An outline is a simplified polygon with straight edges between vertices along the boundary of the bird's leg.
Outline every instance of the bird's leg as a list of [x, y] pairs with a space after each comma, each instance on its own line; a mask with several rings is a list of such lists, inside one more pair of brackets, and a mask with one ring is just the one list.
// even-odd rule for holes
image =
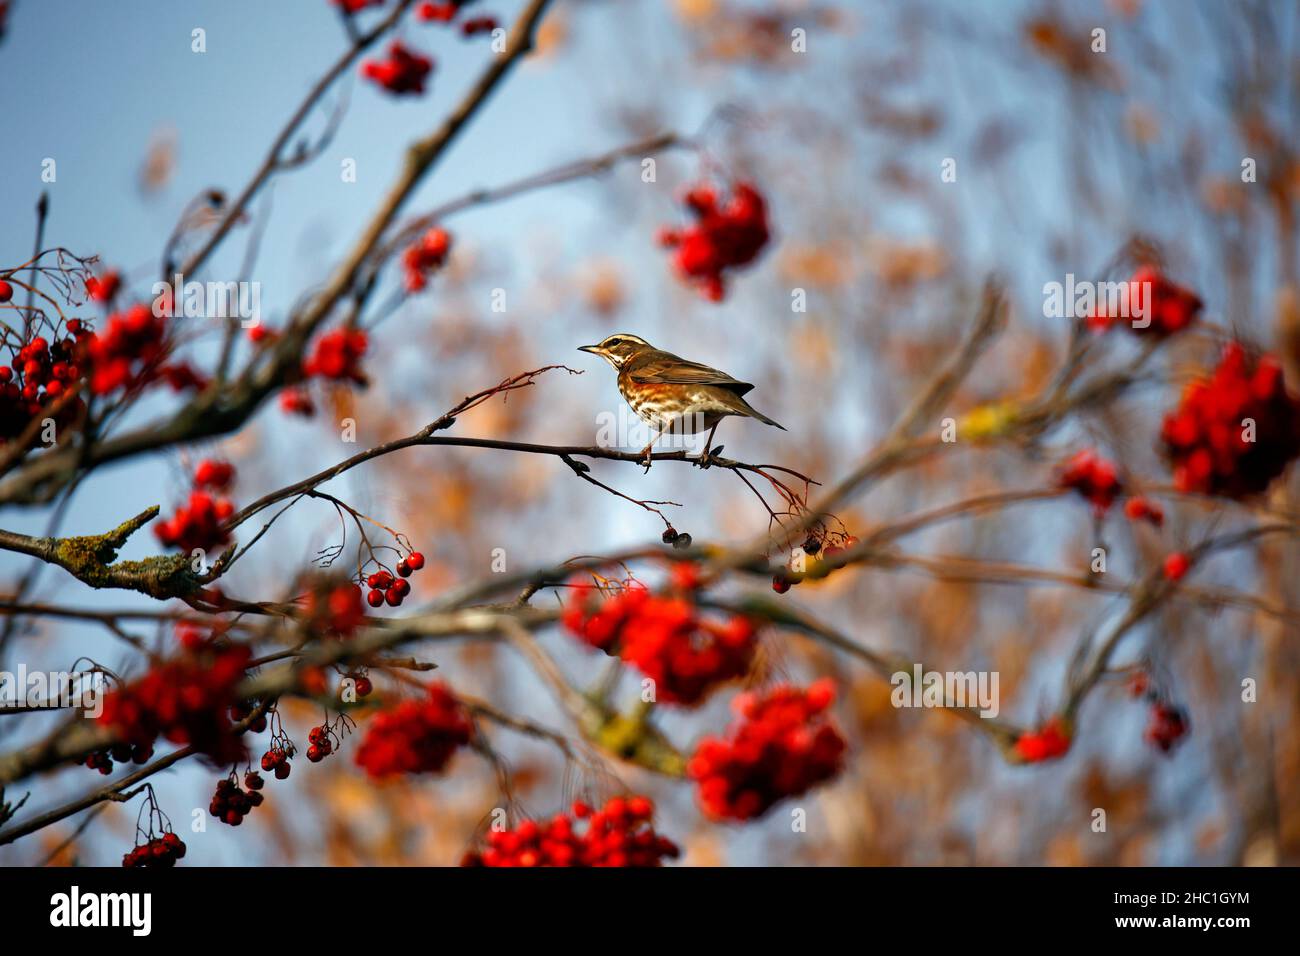
[[647, 474], [651, 466], [651, 454], [653, 447], [663, 433], [661, 429], [657, 429], [655, 435], [651, 440], [641, 451], [637, 457], [644, 458], [645, 471]]
[[706, 441], [705, 447], [701, 455], [698, 463], [701, 468], [709, 468], [712, 439], [720, 421], [715, 423], [709, 431]]

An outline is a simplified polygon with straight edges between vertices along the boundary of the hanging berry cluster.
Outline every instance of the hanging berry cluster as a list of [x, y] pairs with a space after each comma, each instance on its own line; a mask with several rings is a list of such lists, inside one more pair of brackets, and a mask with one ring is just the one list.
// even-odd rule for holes
[[338, 7], [344, 13], [349, 15], [357, 13], [368, 7], [377, 7], [383, 5], [384, 0], [332, 0], [333, 4]]
[[413, 551], [396, 564], [397, 576], [384, 567], [370, 574], [366, 579], [368, 590], [366, 600], [370, 607], [377, 608], [386, 603], [391, 607], [399, 607], [412, 590], [407, 577], [424, 567], [425, 559], [421, 552]]
[[362, 67], [363, 75], [395, 95], [419, 95], [424, 93], [426, 80], [435, 65], [432, 58], [412, 50], [398, 40], [394, 40], [389, 46], [386, 60], [367, 60]]
[[[173, 867], [177, 861], [185, 856], [186, 846], [172, 830], [170, 821], [157, 804], [156, 796], [152, 784], [145, 784], [146, 798], [140, 810], [136, 824], [136, 839], [134, 848], [123, 856], [122, 866], [128, 868], [157, 867]], [[159, 832], [155, 835], [155, 824]]]
[[243, 678], [252, 654], [246, 646], [231, 644], [211, 644], [201, 650], [155, 666], [141, 679], [105, 695], [100, 721], [115, 730], [121, 738], [133, 746], [148, 747], [160, 736], [174, 743], [191, 746], [218, 764], [232, 763], [244, 758], [246, 749], [233, 732], [228, 710], [238, 684]]
[[291, 759], [295, 752], [294, 747], [290, 743], [287, 747], [283, 745], [274, 745], [262, 755], [260, 762], [263, 771], [273, 773], [277, 780], [282, 780], [288, 778], [291, 771]]
[[1148, 724], [1144, 732], [1144, 740], [1165, 755], [1170, 754], [1186, 736], [1190, 728], [1190, 722], [1185, 711], [1170, 701], [1167, 696], [1155, 689], [1146, 671], [1139, 671], [1134, 676], [1130, 685], [1131, 696], [1144, 698], [1150, 707]]
[[1071, 744], [1071, 736], [1069, 727], [1061, 718], [1053, 717], [1037, 730], [1022, 733], [1014, 745], [1014, 753], [1020, 762], [1029, 763], [1041, 762], [1058, 758], [1068, 752]]
[[1123, 489], [1116, 466], [1091, 449], [1083, 449], [1076, 453], [1059, 471], [1056, 483], [1059, 488], [1075, 490], [1083, 497], [1092, 503], [1097, 517], [1104, 516]]
[[708, 738], [701, 741], [687, 765], [688, 775], [698, 783], [698, 796], [704, 812], [714, 819], [748, 820], [761, 816], [782, 799], [803, 793], [840, 773], [846, 744], [825, 713], [836, 696], [831, 680], [822, 678], [805, 689], [782, 685], [760, 694], [744, 693], [732, 704], [740, 719], [730, 728], [726, 739]]
[[1109, 314], [1106, 304], [1102, 303], [1087, 320], [1088, 327], [1101, 333], [1122, 324], [1136, 335], [1151, 334], [1161, 336], [1171, 335], [1187, 328], [1196, 320], [1203, 306], [1202, 300], [1192, 291], [1171, 281], [1156, 266], [1146, 265], [1137, 269], [1126, 285], [1129, 316], [1114, 316]]
[[1193, 383], [1184, 390], [1179, 407], [1165, 416], [1161, 433], [1165, 450], [1173, 464], [1175, 485], [1181, 490], [1239, 498], [1264, 491], [1300, 453], [1300, 400], [1287, 390], [1280, 363], [1272, 356], [1251, 357], [1239, 342], [1227, 344], [1218, 365], [1210, 377]]
[[[676, 858], [680, 851], [675, 843], [656, 832], [652, 824], [654, 804], [645, 796], [613, 797], [598, 812], [579, 800], [572, 805], [571, 814], [558, 814], [545, 824], [527, 820], [510, 830], [493, 830], [487, 837], [488, 847], [481, 852], [470, 852], [461, 863], [465, 866], [509, 867], [659, 867], [665, 858]], [[579, 821], [585, 821], [585, 827], [579, 833]]]
[[123, 857], [122, 866], [128, 868], [159, 867], [163, 868], [172, 867], [186, 854], [186, 846], [174, 832], [168, 831], [160, 836], [149, 839], [146, 843], [137, 845]]
[[343, 328], [329, 331], [318, 339], [311, 354], [303, 364], [302, 373], [308, 377], [318, 377], [336, 381], [350, 381], [364, 388], [369, 382], [359, 364], [368, 349], [368, 336], [363, 330]]
[[307, 628], [314, 634], [341, 638], [348, 638], [365, 620], [360, 588], [354, 582], [323, 579], [318, 579], [304, 597], [304, 620]]
[[745, 675], [750, 670], [757, 647], [757, 632], [753, 620], [736, 615], [721, 623], [705, 619], [691, 600], [685, 597], [661, 597], [642, 587], [626, 587], [610, 598], [601, 598], [598, 588], [578, 582], [575, 597], [562, 616], [565, 626], [584, 642], [637, 668], [654, 682], [657, 701], [695, 706], [717, 685]]
[[309, 418], [315, 414], [315, 405], [308, 391], [303, 386], [294, 386], [282, 390], [279, 395], [278, 402], [281, 410], [288, 414]]
[[210, 815], [231, 826], [240, 826], [245, 816], [264, 802], [264, 795], [260, 792], [265, 783], [257, 772], [247, 772], [244, 777], [244, 785], [247, 789], [240, 788], [238, 775], [232, 770], [229, 776], [218, 781], [215, 791], [209, 806]]
[[154, 749], [152, 744], [137, 744], [121, 743], [102, 750], [93, 752], [86, 757], [84, 764], [88, 768], [97, 770], [103, 775], [111, 774], [114, 768], [114, 762], [123, 764], [130, 762], [140, 766], [153, 757]]
[[85, 286], [88, 298], [92, 301], [105, 304], [110, 303], [116, 296], [121, 287], [121, 276], [118, 270], [110, 270], [101, 277], [90, 275], [85, 278]]
[[310, 762], [316, 763], [338, 750], [341, 745], [341, 732], [351, 733], [356, 724], [345, 715], [340, 714], [335, 721], [331, 722], [327, 714], [324, 722], [320, 725], [311, 728], [308, 735], [309, 745], [306, 755]]
[[379, 712], [368, 723], [365, 736], [357, 750], [354, 761], [371, 776], [377, 778], [407, 773], [440, 773], [458, 748], [469, 743], [473, 731], [469, 717], [463, 706], [443, 684], [429, 684], [427, 699], [405, 701], [390, 709]]
[[422, 237], [405, 250], [402, 257], [402, 264], [404, 271], [404, 286], [408, 292], [418, 292], [426, 287], [429, 275], [438, 270], [445, 264], [451, 245], [451, 235], [443, 228], [435, 227], [425, 232]]
[[291, 771], [291, 759], [296, 753], [296, 747], [285, 731], [277, 708], [270, 710], [272, 733], [268, 747], [260, 759], [260, 765], [263, 772], [271, 773], [279, 780], [287, 779]]
[[[229, 710], [229, 715], [232, 723], [240, 723], [252, 716], [256, 709], [256, 705], [252, 702], [244, 701], [232, 704]], [[265, 713], [261, 713], [248, 725], [248, 733], [259, 734], [265, 731], [268, 725], [268, 720]]]
[[145, 383], [157, 377], [165, 350], [165, 321], [146, 305], [137, 304], [122, 312], [109, 315], [105, 330], [89, 339], [88, 354], [91, 368], [90, 381], [91, 392], [98, 395], [108, 394], [124, 387]]
[[[464, 7], [471, 5], [475, 0], [442, 0], [442, 2], [423, 2], [418, 5], [415, 12], [416, 18], [425, 22], [442, 23], [452, 23]], [[467, 37], [483, 32], [490, 32], [498, 26], [496, 19], [490, 16], [479, 16], [465, 19], [461, 23], [461, 32]]]
[[823, 577], [836, 570], [832, 563], [843, 553], [857, 546], [861, 542], [858, 538], [840, 531], [828, 532], [821, 530], [808, 536], [799, 549], [801, 556], [793, 552], [785, 567], [780, 569], [773, 575], [772, 588], [777, 594], [784, 594], [794, 585], [801, 583], [806, 576]]
[[[54, 336], [52, 341], [41, 335], [35, 335], [12, 351], [9, 364], [0, 366], [0, 445], [21, 435], [34, 419], [45, 416], [45, 408], [70, 390], [75, 389], [83, 371], [85, 346], [81, 343], [92, 335], [78, 319], [68, 320], [65, 327], [67, 334], [62, 337]], [[61, 426], [78, 418], [85, 407], [80, 398], [69, 399], [55, 417], [56, 425]]]
[[213, 493], [228, 489], [235, 480], [235, 468], [229, 463], [205, 459], [196, 467], [193, 478], [194, 487], [186, 504], [179, 507], [172, 516], [154, 527], [154, 533], [162, 545], [188, 552], [199, 550], [210, 553], [227, 545], [231, 537], [222, 524], [234, 513], [234, 505], [227, 497]]
[[1135, 496], [1128, 499], [1125, 503], [1124, 514], [1130, 521], [1146, 521], [1158, 528], [1163, 526], [1164, 518], [1164, 510], [1158, 503], [1143, 496]]
[[685, 205], [696, 218], [695, 225], [681, 229], [662, 229], [659, 235], [660, 245], [675, 249], [674, 263], [683, 280], [695, 286], [711, 301], [722, 301], [726, 288], [724, 271], [752, 263], [769, 240], [766, 205], [760, 193], [750, 183], [737, 183], [728, 202], [721, 205], [714, 189], [707, 185], [697, 185], [686, 194]]

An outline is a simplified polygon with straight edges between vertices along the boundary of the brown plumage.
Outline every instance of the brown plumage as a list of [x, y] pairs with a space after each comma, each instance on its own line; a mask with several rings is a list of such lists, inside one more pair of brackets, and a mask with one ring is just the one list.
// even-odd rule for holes
[[[707, 461], [714, 431], [722, 418], [729, 416], [750, 417], [784, 430], [783, 426], [754, 409], [742, 397], [755, 386], [737, 380], [724, 372], [655, 348], [640, 337], [626, 333], [615, 333], [598, 344], [579, 348], [606, 359], [618, 372], [617, 384], [621, 394], [638, 416], [661, 433], [667, 431], [686, 434], [710, 431], [703, 457]], [[648, 463], [653, 440], [643, 451]]]

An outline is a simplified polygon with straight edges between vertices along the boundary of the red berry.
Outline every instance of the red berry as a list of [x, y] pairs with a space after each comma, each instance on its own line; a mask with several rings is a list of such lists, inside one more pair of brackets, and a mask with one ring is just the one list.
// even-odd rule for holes
[[358, 697], [363, 698], [367, 696], [372, 692], [373, 688], [372, 681], [367, 677], [363, 676], [357, 678], [355, 682], [355, 690]]
[[389, 588], [385, 593], [384, 599], [389, 606], [394, 607], [400, 606], [402, 602], [402, 595], [399, 589], [394, 585]]
[[290, 774], [291, 766], [289, 762], [286, 760], [274, 766], [274, 773], [277, 779], [282, 780], [286, 779]]
[[412, 572], [412, 569], [406, 561], [402, 561], [397, 564], [396, 569], [399, 575], [403, 578], [409, 577]]
[[424, 555], [417, 551], [413, 551], [406, 559], [406, 563], [412, 571], [417, 571], [423, 568], [425, 561]]
[[12, 299], [13, 293], [13, 286], [8, 282], [0, 279], [0, 303], [7, 303]]
[[385, 597], [384, 592], [373, 587], [367, 594], [367, 602], [371, 608], [378, 608], [384, 603]]
[[791, 582], [783, 576], [778, 575], [773, 577], [772, 584], [772, 588], [776, 593], [781, 594], [788, 592], [791, 586]]
[[1166, 557], [1163, 567], [1163, 571], [1166, 578], [1171, 581], [1177, 581], [1185, 576], [1190, 567], [1190, 560], [1183, 552], [1174, 552]]

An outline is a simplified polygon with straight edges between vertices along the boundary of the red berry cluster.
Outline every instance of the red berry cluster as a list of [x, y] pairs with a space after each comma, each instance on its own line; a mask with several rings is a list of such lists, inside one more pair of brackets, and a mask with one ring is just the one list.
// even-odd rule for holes
[[237, 777], [232, 771], [231, 775], [218, 781], [215, 792], [209, 806], [209, 811], [212, 816], [231, 826], [239, 826], [250, 811], [263, 803], [264, 797], [261, 791], [265, 783], [259, 773], [253, 772], [245, 773], [244, 785], [247, 789], [241, 788]]
[[235, 467], [228, 462], [206, 459], [200, 461], [194, 471], [193, 482], [196, 488], [203, 488], [215, 490], [225, 490], [232, 484], [235, 478]]
[[101, 277], [89, 276], [85, 279], [85, 286], [87, 294], [90, 300], [101, 303], [109, 303], [114, 299], [121, 287], [121, 274], [116, 270], [110, 270]]
[[158, 367], [165, 353], [164, 339], [165, 321], [144, 304], [138, 304], [123, 312], [110, 315], [104, 332], [90, 338], [88, 352], [91, 367], [90, 384], [92, 392], [98, 395], [108, 394], [118, 389], [143, 382], [158, 374]]
[[1185, 577], [1191, 566], [1191, 562], [1188, 556], [1182, 552], [1171, 552], [1164, 560], [1162, 567], [1163, 573], [1166, 579], [1176, 582]]
[[435, 227], [430, 229], [417, 241], [404, 251], [402, 261], [404, 272], [404, 284], [407, 292], [418, 292], [426, 287], [429, 274], [441, 268], [445, 263], [451, 247], [451, 236], [444, 228]]
[[274, 745], [263, 754], [259, 762], [263, 771], [273, 773], [276, 779], [283, 780], [289, 777], [291, 770], [291, 765], [290, 761], [295, 752], [291, 745]]
[[[1203, 306], [1202, 300], [1193, 292], [1171, 281], [1153, 265], [1139, 267], [1128, 281], [1128, 297], [1129, 317], [1110, 316], [1103, 303], [1087, 320], [1088, 326], [1099, 333], [1122, 323], [1136, 334], [1170, 335], [1183, 330], [1194, 322]], [[1134, 325], [1134, 320], [1144, 314], [1150, 324]]]
[[225, 546], [231, 539], [222, 524], [234, 513], [234, 505], [228, 498], [212, 493], [228, 489], [235, 479], [235, 469], [231, 463], [205, 459], [196, 467], [193, 477], [194, 488], [186, 505], [180, 506], [172, 517], [155, 526], [153, 531], [161, 544], [188, 552], [198, 549], [209, 552]]
[[106, 695], [99, 720], [117, 731], [121, 738], [134, 746], [149, 747], [160, 736], [174, 743], [192, 746], [219, 764], [233, 763], [245, 756], [244, 744], [233, 734], [228, 712], [237, 685], [243, 678], [252, 652], [244, 645], [212, 644], [199, 651], [156, 666], [139, 680]]
[[86, 767], [97, 770], [104, 775], [110, 774], [114, 768], [114, 762], [121, 763], [131, 762], [138, 765], [144, 764], [152, 757], [154, 750], [152, 744], [137, 743], [137, 744], [122, 743], [89, 754], [83, 763]]
[[748, 820], [761, 816], [782, 799], [800, 794], [833, 777], [841, 770], [846, 743], [825, 714], [836, 695], [831, 680], [822, 678], [804, 690], [782, 684], [761, 694], [742, 693], [732, 705], [741, 718], [730, 728], [726, 739], [708, 738], [701, 741], [687, 766], [689, 776], [698, 782], [700, 802], [705, 812], [714, 819]]
[[1170, 753], [1186, 735], [1189, 729], [1189, 722], [1183, 710], [1165, 701], [1157, 700], [1152, 704], [1149, 723], [1144, 733], [1144, 739], [1165, 754]]
[[187, 362], [177, 362], [164, 366], [158, 370], [159, 377], [166, 382], [175, 393], [188, 390], [195, 391], [201, 391], [207, 387], [210, 381]]
[[309, 418], [315, 414], [315, 406], [310, 395], [304, 387], [290, 387], [281, 391], [278, 399], [281, 410], [287, 413]]
[[1262, 492], [1300, 453], [1300, 400], [1287, 390], [1280, 363], [1270, 355], [1252, 358], [1239, 342], [1227, 344], [1219, 363], [1210, 378], [1192, 383], [1184, 390], [1179, 407], [1165, 416], [1161, 434], [1167, 454], [1173, 463], [1175, 485], [1183, 491], [1241, 497]]
[[387, 60], [367, 60], [362, 67], [363, 75], [396, 95], [412, 94], [417, 95], [424, 93], [426, 79], [435, 65], [431, 58], [412, 50], [396, 39], [389, 46]]
[[[823, 541], [815, 534], [810, 534], [800, 546], [806, 558], [804, 573], [811, 571], [811, 563], [815, 562], [819, 552], [826, 561], [833, 561], [839, 555], [857, 546], [860, 542], [857, 537], [837, 532], [829, 536], [829, 540], [837, 540], [837, 544], [823, 547]], [[792, 575], [796, 567], [781, 568], [773, 577], [772, 588], [777, 594], [784, 594], [794, 585], [801, 583], [803, 578]]]
[[498, 22], [494, 16], [479, 16], [464, 20], [461, 25], [462, 34], [467, 37], [471, 37], [480, 33], [489, 33], [498, 28]]
[[675, 266], [685, 281], [696, 285], [709, 300], [720, 301], [725, 295], [724, 270], [746, 265], [753, 261], [769, 240], [765, 201], [750, 183], [738, 183], [734, 188], [730, 200], [721, 207], [713, 187], [699, 184], [686, 194], [685, 203], [697, 220], [693, 226], [679, 230], [663, 229], [658, 237], [661, 245], [675, 248]]
[[1068, 727], [1061, 719], [1054, 717], [1037, 730], [1023, 733], [1016, 741], [1014, 751], [1019, 760], [1027, 763], [1040, 762], [1058, 758], [1068, 752], [1071, 744], [1071, 737]]
[[308, 734], [309, 746], [306, 755], [308, 760], [313, 763], [318, 762], [335, 751], [336, 747], [334, 740], [335, 735], [327, 723], [311, 728]]
[[640, 587], [627, 587], [609, 599], [590, 601], [599, 592], [591, 585], [577, 584], [579, 598], [571, 603], [562, 617], [566, 627], [586, 643], [632, 665], [655, 682], [656, 700], [689, 706], [699, 703], [716, 685], [744, 675], [750, 670], [757, 647], [757, 633], [753, 620], [735, 615], [722, 624], [704, 619], [691, 601], [683, 597], [659, 597]]
[[198, 549], [207, 553], [223, 547], [230, 542], [229, 532], [221, 526], [234, 512], [234, 505], [224, 497], [214, 497], [207, 492], [195, 490], [191, 494], [186, 504], [179, 507], [173, 516], [154, 527], [154, 532], [161, 544], [188, 552]]
[[303, 364], [303, 373], [309, 377], [320, 377], [333, 380], [349, 380], [364, 387], [369, 381], [358, 364], [367, 351], [369, 338], [363, 330], [342, 328], [331, 331], [318, 338], [312, 353]]
[[[570, 815], [559, 813], [544, 825], [528, 819], [511, 830], [495, 830], [488, 834], [486, 850], [469, 853], [461, 864], [465, 866], [508, 867], [659, 867], [664, 858], [675, 858], [681, 852], [675, 843], [656, 832], [652, 824], [654, 804], [645, 796], [613, 797], [598, 812], [579, 800], [573, 804]], [[579, 833], [575, 821], [587, 821], [583, 832]]]
[[[65, 324], [69, 335], [51, 340], [37, 334], [14, 352], [9, 365], [0, 366], [0, 443], [21, 435], [33, 419], [41, 415], [44, 407], [69, 391], [77, 388], [84, 363], [84, 347], [81, 342], [92, 334], [78, 320], [74, 319]], [[83, 407], [80, 398], [74, 398], [61, 411], [55, 422], [61, 424], [79, 415]]]
[[159, 837], [150, 839], [147, 843], [135, 846], [131, 851], [124, 855], [122, 865], [127, 868], [156, 867], [171, 867], [186, 854], [186, 846], [175, 833], [169, 831]]
[[313, 633], [343, 638], [349, 637], [365, 620], [360, 588], [354, 582], [323, 579], [316, 581], [304, 598], [304, 621]]
[[[235, 702], [229, 709], [229, 715], [232, 722], [238, 724], [249, 718], [254, 713], [255, 705], [250, 702]], [[248, 726], [248, 732], [259, 734], [265, 731], [268, 725], [266, 713], [261, 713]]]
[[1145, 520], [1158, 528], [1163, 526], [1164, 518], [1163, 508], [1156, 502], [1142, 496], [1133, 496], [1126, 501], [1124, 510], [1127, 518], [1132, 521]]
[[470, 5], [475, 0], [442, 0], [442, 2], [423, 2], [418, 5], [415, 12], [416, 18], [425, 22], [435, 22], [450, 23], [455, 19], [462, 7]]
[[1115, 465], [1088, 448], [1076, 453], [1059, 471], [1056, 484], [1060, 488], [1074, 490], [1093, 504], [1095, 513], [1100, 516], [1105, 514], [1122, 491], [1122, 485]]
[[[347, 676], [353, 682], [352, 687], [355, 692], [356, 699], [363, 699], [369, 696], [373, 691], [373, 684], [370, 678], [363, 673], [354, 673]], [[340, 697], [344, 692], [342, 684], [340, 690]]]
[[356, 753], [355, 760], [370, 776], [379, 778], [404, 773], [440, 773], [456, 750], [470, 741], [472, 729], [468, 714], [452, 693], [442, 684], [434, 683], [429, 686], [427, 699], [406, 701], [389, 710], [381, 711], [370, 721], [364, 738]]
[[386, 603], [391, 607], [399, 607], [411, 591], [408, 576], [424, 567], [425, 559], [421, 552], [413, 551], [396, 564], [397, 576], [383, 567], [366, 578], [366, 583], [369, 588], [366, 599], [370, 607], [377, 608]]

